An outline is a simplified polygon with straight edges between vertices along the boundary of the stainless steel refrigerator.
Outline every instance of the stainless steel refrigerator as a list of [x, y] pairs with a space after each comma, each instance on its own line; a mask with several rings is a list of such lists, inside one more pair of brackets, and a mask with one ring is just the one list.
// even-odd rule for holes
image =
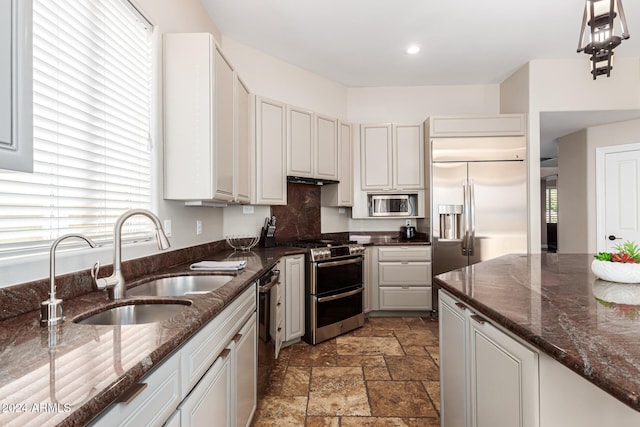
[[[471, 138], [435, 138], [430, 141], [431, 155], [431, 184], [430, 188], [431, 206], [432, 269], [435, 275], [510, 253], [527, 253], [527, 201], [526, 168], [526, 137], [475, 137]], [[433, 298], [438, 297], [435, 285]], [[434, 309], [437, 309], [437, 299], [434, 299]]]

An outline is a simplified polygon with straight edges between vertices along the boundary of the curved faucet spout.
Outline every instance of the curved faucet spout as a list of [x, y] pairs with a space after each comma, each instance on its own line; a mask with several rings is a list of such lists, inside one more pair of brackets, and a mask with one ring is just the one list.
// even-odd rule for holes
[[49, 300], [41, 302], [41, 317], [40, 322], [41, 326], [54, 325], [63, 321], [62, 304], [62, 300], [57, 298], [56, 297], [55, 272], [55, 253], [58, 246], [62, 241], [71, 238], [78, 238], [84, 240], [90, 247], [95, 248], [96, 244], [89, 238], [81, 234], [72, 234], [74, 233], [64, 235], [56, 239], [52, 244], [50, 250], [50, 285]]
[[124, 276], [121, 270], [121, 257], [122, 241], [121, 237], [123, 224], [131, 217], [137, 215], [141, 215], [150, 219], [154, 225], [158, 248], [164, 250], [169, 248], [170, 244], [162, 226], [160, 219], [153, 212], [143, 209], [132, 209], [122, 214], [115, 223], [114, 230], [114, 243], [113, 272], [111, 276], [99, 279], [96, 278], [96, 284], [100, 289], [107, 288], [110, 299], [115, 300], [124, 298], [125, 294], [125, 281]]

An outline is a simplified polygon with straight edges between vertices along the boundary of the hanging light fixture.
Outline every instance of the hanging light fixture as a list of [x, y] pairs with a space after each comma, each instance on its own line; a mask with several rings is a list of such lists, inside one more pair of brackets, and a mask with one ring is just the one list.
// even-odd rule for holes
[[[591, 65], [591, 71], [594, 81], [597, 76], [606, 74], [609, 78], [612, 67], [613, 49], [625, 39], [630, 37], [621, 0], [586, 0], [585, 8], [577, 51], [590, 55]], [[613, 26], [617, 21], [619, 29]]]

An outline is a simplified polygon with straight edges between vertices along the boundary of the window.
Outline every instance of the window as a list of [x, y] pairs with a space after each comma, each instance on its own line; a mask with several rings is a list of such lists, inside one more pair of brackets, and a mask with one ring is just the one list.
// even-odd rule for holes
[[[34, 174], [0, 173], [0, 250], [36, 249], [49, 246], [52, 240], [66, 233], [82, 233], [97, 240], [112, 238], [113, 224], [120, 214], [130, 208], [151, 208], [151, 160], [150, 143], [151, 101], [151, 27], [126, 0], [33, 0], [33, 68]], [[147, 236], [148, 224], [143, 218], [137, 225], [133, 219], [127, 222], [129, 238]]]
[[546, 197], [545, 195], [546, 202], [545, 215], [546, 219], [546, 223], [557, 223], [558, 217], [557, 189], [558, 188], [546, 188]]

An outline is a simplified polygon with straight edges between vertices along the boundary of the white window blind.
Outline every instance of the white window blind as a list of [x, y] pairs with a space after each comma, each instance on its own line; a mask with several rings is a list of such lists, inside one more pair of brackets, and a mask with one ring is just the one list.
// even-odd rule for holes
[[[82, 233], [98, 240], [112, 238], [113, 225], [120, 214], [131, 208], [151, 208], [151, 165], [150, 142], [151, 100], [151, 33], [146, 22], [123, 0], [33, 0], [34, 174], [0, 173], [0, 251], [15, 251], [48, 246], [56, 238], [69, 232]], [[144, 238], [150, 229], [147, 221], [131, 218], [124, 231], [131, 238]]]
[[557, 188], [546, 188], [546, 213], [545, 215], [546, 219], [546, 223], [557, 223], [558, 219], [558, 199]]

